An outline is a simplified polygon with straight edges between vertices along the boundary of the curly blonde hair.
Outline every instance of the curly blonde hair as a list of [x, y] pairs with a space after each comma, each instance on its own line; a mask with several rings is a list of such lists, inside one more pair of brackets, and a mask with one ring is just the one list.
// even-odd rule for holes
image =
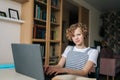
[[78, 28], [80, 28], [85, 39], [86, 38], [88, 37], [88, 27], [87, 29], [86, 25], [84, 25], [81, 23], [74, 23], [76, 24], [72, 24], [67, 30], [66, 28], [66, 38], [70, 41], [72, 41], [72, 37], [74, 36], [74, 31]]

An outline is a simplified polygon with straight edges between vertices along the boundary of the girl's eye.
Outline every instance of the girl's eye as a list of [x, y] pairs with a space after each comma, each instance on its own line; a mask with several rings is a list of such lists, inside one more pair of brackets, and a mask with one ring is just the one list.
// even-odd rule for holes
[[82, 34], [78, 34], [76, 35], [80, 35]]

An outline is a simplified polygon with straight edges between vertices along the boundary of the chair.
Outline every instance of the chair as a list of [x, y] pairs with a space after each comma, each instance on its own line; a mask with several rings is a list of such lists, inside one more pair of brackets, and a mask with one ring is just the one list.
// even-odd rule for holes
[[99, 51], [97, 62], [97, 66], [95, 68], [95, 72], [96, 80], [99, 80], [100, 68], [100, 53]]
[[[88, 75], [88, 77], [92, 78], [96, 78], [96, 80], [99, 80], [100, 68], [100, 48], [97, 48], [98, 52], [99, 52], [97, 60], [97, 66], [93, 69], [91, 71]], [[92, 48], [93, 48], [93, 47], [92, 46]]]

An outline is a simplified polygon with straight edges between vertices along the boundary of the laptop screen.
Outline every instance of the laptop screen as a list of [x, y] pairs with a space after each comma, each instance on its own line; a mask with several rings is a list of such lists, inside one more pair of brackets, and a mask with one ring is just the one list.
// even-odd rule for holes
[[15, 68], [16, 72], [29, 76], [34, 78], [38, 80], [44, 80], [44, 76], [43, 67], [41, 54], [40, 45], [38, 44], [21, 44], [13, 43], [12, 46], [12, 51], [14, 60]]

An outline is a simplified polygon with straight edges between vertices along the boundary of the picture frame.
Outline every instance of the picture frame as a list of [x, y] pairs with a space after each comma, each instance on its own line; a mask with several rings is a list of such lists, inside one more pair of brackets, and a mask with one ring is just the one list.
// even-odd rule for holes
[[5, 17], [7, 17], [6, 13], [2, 11], [0, 11], [0, 16]]
[[9, 17], [15, 19], [19, 19], [19, 15], [18, 10], [13, 9], [9, 8], [8, 7]]

